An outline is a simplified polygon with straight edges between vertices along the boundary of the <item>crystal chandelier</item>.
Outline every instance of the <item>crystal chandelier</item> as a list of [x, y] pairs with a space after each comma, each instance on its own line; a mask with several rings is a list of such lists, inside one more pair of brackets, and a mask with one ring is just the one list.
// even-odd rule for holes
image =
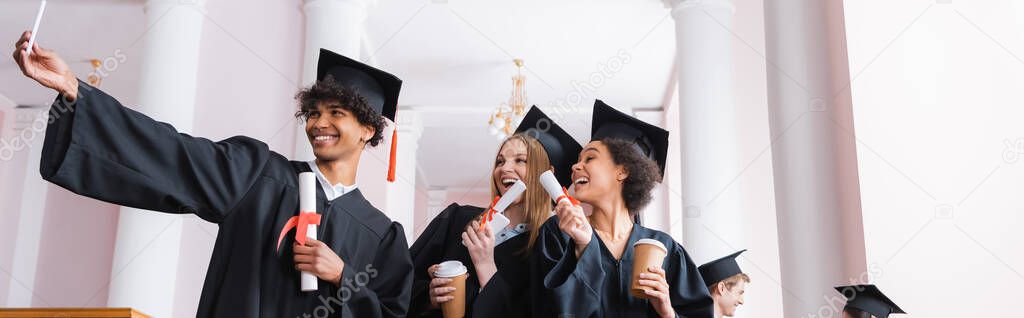
[[514, 59], [513, 61], [517, 68], [517, 74], [512, 76], [513, 87], [508, 101], [500, 103], [490, 115], [488, 123], [489, 127], [489, 132], [499, 140], [503, 140], [512, 134], [513, 129], [518, 125], [525, 113], [527, 102], [525, 83], [526, 78], [522, 73], [523, 59]]

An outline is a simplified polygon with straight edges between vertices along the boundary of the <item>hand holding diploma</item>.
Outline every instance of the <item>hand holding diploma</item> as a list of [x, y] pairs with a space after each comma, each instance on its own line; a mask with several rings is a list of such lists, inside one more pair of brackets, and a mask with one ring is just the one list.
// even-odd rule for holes
[[492, 233], [498, 233], [510, 223], [510, 220], [502, 214], [507, 208], [525, 192], [526, 188], [525, 183], [518, 179], [502, 196], [494, 201], [489, 209], [485, 212], [479, 225], [480, 232], [482, 231], [485, 224], [490, 227]]
[[[300, 199], [299, 216], [293, 218], [296, 224], [296, 239], [293, 247], [296, 269], [301, 270], [301, 291], [313, 291], [318, 289], [317, 277], [336, 284], [340, 284], [340, 279], [344, 263], [326, 244], [317, 240], [317, 225], [320, 221], [319, 216], [316, 211], [316, 178], [314, 173], [310, 172], [299, 173], [299, 195]], [[285, 231], [289, 230], [286, 225]]]
[[[468, 225], [462, 235], [462, 241], [468, 252], [477, 274], [478, 280], [482, 289], [497, 271], [496, 264], [494, 260], [495, 234], [490, 226], [482, 226], [475, 220]], [[504, 224], [508, 224], [507, 220]]]
[[558, 219], [558, 223], [559, 229], [570, 237], [576, 245], [577, 256], [581, 253], [583, 249], [590, 243], [593, 232], [591, 225], [583, 209], [578, 205], [574, 205], [568, 200], [562, 200], [555, 206], [555, 212]]
[[[302, 271], [302, 291], [316, 290], [317, 285], [316, 278], [331, 282], [336, 285], [340, 285], [341, 275], [345, 264], [343, 260], [328, 246], [324, 243], [315, 239], [309, 238], [303, 246], [296, 242], [293, 246], [295, 266], [297, 270]], [[307, 286], [308, 282], [307, 275], [312, 278], [312, 286]], [[312, 289], [307, 289], [307, 287], [312, 287]]]

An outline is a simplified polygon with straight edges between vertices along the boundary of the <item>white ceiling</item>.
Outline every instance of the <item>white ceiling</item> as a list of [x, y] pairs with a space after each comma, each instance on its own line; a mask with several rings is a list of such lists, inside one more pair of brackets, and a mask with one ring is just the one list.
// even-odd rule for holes
[[[579, 112], [568, 112], [560, 122], [579, 140], [585, 141], [589, 132], [590, 108], [595, 97], [626, 110], [634, 107], [661, 108], [670, 82], [675, 51], [674, 24], [661, 0], [519, 1], [478, 0], [474, 1], [421, 1], [379, 0], [369, 11], [366, 42], [373, 60], [377, 65], [401, 77], [404, 81], [400, 113], [417, 113], [425, 127], [419, 145], [418, 166], [429, 187], [469, 187], [486, 174], [498, 142], [486, 130], [487, 112], [508, 98], [511, 86], [510, 76], [516, 72], [512, 58], [525, 59], [529, 103], [540, 105], [547, 113], [559, 112], [553, 106], [572, 97], [582, 97]], [[122, 46], [139, 31], [120, 29], [113, 21], [127, 19], [138, 23], [144, 18], [137, 6], [141, 1], [117, 0], [74, 1], [74, 6], [110, 6], [107, 17], [92, 23], [82, 21], [65, 27], [90, 30], [88, 34], [98, 34], [87, 46], [53, 47], [69, 58], [108, 54], [108, 48]], [[3, 39], [14, 39], [32, 18], [21, 15], [25, 12], [35, 12], [35, 0], [0, 0], [0, 33]], [[26, 81], [15, 81], [16, 88], [4, 83], [4, 94], [19, 103], [52, 98], [51, 93]], [[600, 65], [625, 55], [630, 59], [618, 72], [602, 71]], [[0, 68], [3, 78], [8, 79], [16, 67], [9, 59], [1, 59]], [[136, 93], [110, 90], [130, 101]], [[596, 80], [604, 81], [593, 88], [587, 83]], [[431, 169], [434, 167], [460, 167], [456, 169]], [[48, 24], [52, 29], [61, 24]], [[136, 73], [134, 64], [129, 72]]]
[[[487, 174], [499, 142], [486, 131], [487, 112], [509, 97], [511, 86], [510, 77], [516, 71], [512, 58], [521, 58], [525, 60], [529, 103], [540, 105], [548, 114], [567, 109], [554, 106], [570, 100], [570, 94], [582, 94], [581, 112], [568, 112], [560, 122], [580, 141], [586, 141], [589, 134], [590, 110], [594, 97], [627, 110], [634, 107], [651, 108], [662, 107], [671, 76], [675, 50], [674, 23], [663, 3], [657, 0], [628, 1], [503, 1], [485, 0], [440, 2], [381, 1], [369, 13], [368, 42], [378, 65], [402, 77], [404, 81], [401, 103], [406, 111], [413, 109], [420, 113], [425, 129], [420, 141], [418, 163], [429, 186], [470, 187]], [[618, 72], [603, 71], [599, 66], [624, 54], [630, 59]], [[593, 81], [605, 81], [594, 88], [579, 84]], [[431, 167], [460, 167], [456, 171]]]

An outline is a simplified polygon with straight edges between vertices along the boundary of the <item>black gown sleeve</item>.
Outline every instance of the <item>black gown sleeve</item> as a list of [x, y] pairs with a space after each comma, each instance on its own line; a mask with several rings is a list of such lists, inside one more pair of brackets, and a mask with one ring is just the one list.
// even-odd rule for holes
[[501, 270], [498, 270], [481, 290], [475, 299], [470, 317], [500, 317], [513, 311], [506, 306], [514, 297], [510, 284], [503, 276]]
[[575, 254], [575, 243], [557, 227], [557, 216], [553, 216], [541, 228], [531, 258], [531, 290], [533, 297], [534, 317], [551, 317], [565, 315], [571, 315], [579, 317], [590, 317], [599, 312], [601, 301], [599, 291], [602, 290], [606, 275], [601, 267], [599, 244], [593, 237], [578, 259]]
[[80, 81], [77, 100], [69, 103], [60, 95], [51, 108], [40, 164], [40, 173], [44, 179], [78, 194], [125, 206], [170, 213], [194, 213], [205, 220], [216, 223], [222, 221], [261, 175], [261, 171], [270, 157], [270, 151], [264, 143], [245, 137], [235, 137], [216, 142], [179, 133], [172, 126], [125, 107], [109, 95]]
[[431, 279], [427, 271], [429, 267], [440, 262], [444, 255], [448, 233], [452, 225], [451, 223], [459, 206], [453, 203], [441, 212], [432, 220], [410, 248], [409, 252], [413, 262], [414, 277], [412, 287], [412, 294], [410, 305], [409, 317], [419, 317], [438, 310], [431, 308], [429, 297], [429, 286]]
[[528, 316], [528, 310], [532, 307], [527, 297], [521, 297], [525, 294], [524, 289], [528, 288], [529, 284], [529, 277], [519, 277], [509, 270], [503, 270], [499, 269], [497, 272], [479, 293], [473, 304], [471, 317], [510, 317], [522, 315]]
[[341, 288], [350, 288], [351, 293], [331, 293], [351, 296], [345, 302], [354, 317], [381, 318], [406, 317], [408, 312], [412, 280], [412, 264], [408, 251], [408, 247], [403, 228], [399, 223], [393, 222], [391, 228], [382, 240], [374, 260], [364, 268], [351, 268], [346, 265], [342, 272]]
[[713, 318], [713, 301], [696, 266], [682, 246], [676, 243], [667, 263], [666, 278], [670, 288], [670, 298], [677, 317], [696, 318]]

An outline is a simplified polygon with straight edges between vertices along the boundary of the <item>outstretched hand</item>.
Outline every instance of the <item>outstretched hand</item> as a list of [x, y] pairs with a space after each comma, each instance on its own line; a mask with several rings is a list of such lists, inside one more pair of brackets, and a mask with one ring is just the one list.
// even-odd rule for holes
[[65, 95], [69, 100], [74, 99], [77, 95], [78, 84], [75, 76], [68, 66], [66, 62], [59, 57], [54, 51], [40, 47], [37, 42], [33, 44], [32, 51], [29, 55], [27, 51], [29, 39], [32, 35], [31, 31], [25, 31], [15, 45], [15, 49], [12, 55], [24, 75], [36, 81], [44, 86], [55, 90]]

